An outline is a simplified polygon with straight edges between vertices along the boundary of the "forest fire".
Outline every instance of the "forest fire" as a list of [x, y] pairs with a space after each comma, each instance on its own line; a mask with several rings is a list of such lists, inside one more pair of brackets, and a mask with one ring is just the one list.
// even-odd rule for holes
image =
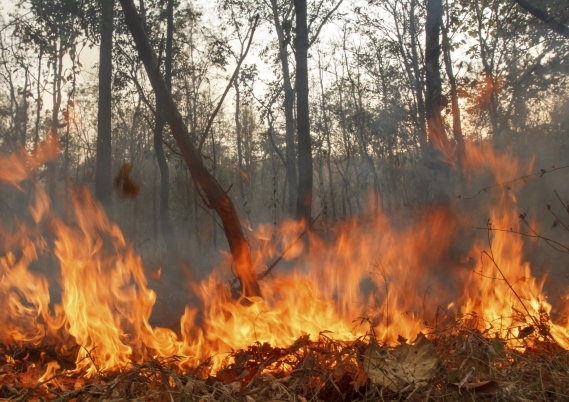
[[[414, 339], [417, 333], [434, 334], [447, 316], [464, 321], [469, 328], [505, 343], [509, 348], [526, 349], [533, 341], [553, 340], [563, 348], [569, 348], [569, 324], [548, 321], [552, 305], [546, 299], [542, 283], [532, 276], [530, 264], [523, 260], [523, 242], [520, 237], [497, 229], [514, 227], [519, 223], [514, 192], [497, 190], [490, 215], [489, 234], [485, 241], [475, 240], [460, 264], [448, 257], [461, 224], [452, 210], [439, 208], [424, 212], [407, 227], [397, 227], [382, 214], [364, 224], [355, 220], [338, 228], [333, 240], [324, 241], [315, 234], [309, 234], [310, 251], [303, 250], [303, 242], [293, 242], [303, 226], [290, 222], [281, 228], [283, 243], [278, 247], [290, 249], [284, 258], [295, 259], [295, 269], [264, 281], [262, 300], [236, 301], [222, 280], [228, 274], [219, 269], [204, 282], [192, 284], [192, 291], [202, 300], [202, 308], [188, 306], [181, 320], [180, 337], [170, 329], [152, 327], [148, 322], [157, 295], [148, 285], [143, 264], [117, 226], [108, 220], [102, 208], [84, 188], [74, 195], [72, 220], [65, 220], [50, 209], [50, 201], [41, 184], [37, 182], [34, 186], [34, 204], [29, 207], [30, 218], [22, 217], [15, 230], [3, 229], [0, 290], [0, 344], [45, 348], [54, 346], [56, 358], [44, 363], [46, 373], [38, 381], [50, 380], [55, 374], [95, 377], [109, 370], [125, 370], [131, 365], [155, 359], [177, 357], [175, 364], [179, 370], [213, 375], [236, 360], [229, 352], [247, 349], [254, 344], [286, 349], [300, 339], [317, 339], [324, 333], [331, 339], [351, 343], [373, 334], [380, 344], [393, 345], [403, 338]], [[40, 167], [56, 156], [56, 141], [50, 136], [30, 153], [24, 151], [0, 158], [1, 180], [17, 187]], [[523, 173], [517, 162], [488, 148], [469, 146], [465, 160], [465, 171], [472, 173], [479, 169], [490, 169], [499, 183]], [[252, 254], [258, 272], [279, 253], [271, 238], [270, 228], [261, 226], [255, 235], [258, 246]], [[60, 269], [61, 303], [51, 304], [47, 280], [39, 268], [29, 268], [38, 261], [44, 264], [56, 264]], [[286, 364], [267, 366], [263, 368], [269, 373], [290, 372]]]

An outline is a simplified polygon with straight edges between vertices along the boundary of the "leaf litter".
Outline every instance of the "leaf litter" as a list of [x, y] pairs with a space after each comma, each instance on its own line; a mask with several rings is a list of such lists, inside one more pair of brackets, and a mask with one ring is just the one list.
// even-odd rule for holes
[[[371, 334], [349, 342], [335, 340], [330, 332], [322, 333], [316, 340], [304, 335], [287, 348], [277, 348], [267, 344], [255, 343], [245, 350], [238, 350], [228, 354], [222, 369], [214, 373], [208, 360], [197, 367], [181, 369], [176, 358], [154, 360], [112, 371], [100, 372], [94, 378], [86, 379], [79, 373], [73, 373], [73, 356], [58, 356], [48, 347], [29, 348], [0, 345], [0, 400], [17, 401], [230, 401], [387, 401], [391, 400], [426, 401], [569, 401], [569, 352], [563, 349], [550, 338], [533, 331], [521, 339], [513, 338], [515, 343], [491, 333], [473, 329], [472, 316], [455, 319], [448, 317], [435, 328], [419, 334], [412, 343], [401, 337], [396, 345], [383, 344]], [[39, 381], [51, 361], [53, 367], [65, 367], [56, 370], [52, 377]]]

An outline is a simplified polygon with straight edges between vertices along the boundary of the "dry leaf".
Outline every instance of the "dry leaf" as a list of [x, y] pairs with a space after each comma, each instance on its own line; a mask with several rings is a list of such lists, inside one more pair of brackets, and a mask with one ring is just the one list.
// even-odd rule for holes
[[467, 382], [470, 378], [472, 376], [475, 374], [475, 369], [473, 366], [471, 369], [463, 379], [458, 385], [459, 388], [463, 386], [463, 385], [467, 383]]
[[466, 382], [465, 384], [449, 383], [448, 385], [460, 391], [463, 390], [472, 393], [478, 394], [483, 393], [493, 395], [498, 393], [502, 390], [499, 384], [495, 381], [481, 381], [483, 382], [471, 383]]
[[386, 353], [376, 344], [372, 344], [366, 351], [364, 361], [364, 368], [368, 376], [375, 384], [386, 387], [395, 392], [402, 390], [409, 384], [424, 381], [431, 379], [435, 372], [439, 361], [434, 348], [430, 341], [420, 332], [412, 345], [406, 344], [400, 344], [390, 353]]
[[360, 368], [356, 374], [355, 377], [352, 382], [353, 386], [356, 391], [363, 386], [365, 386], [368, 380], [368, 376], [366, 372], [362, 369]]
[[518, 334], [517, 339], [523, 339], [527, 337], [532, 334], [535, 330], [534, 326], [533, 325], [529, 325], [529, 326], [522, 329], [520, 329]]
[[124, 162], [121, 167], [118, 174], [114, 180], [114, 185], [117, 190], [119, 190], [121, 195], [126, 198], [134, 198], [138, 195], [140, 187], [137, 183], [134, 182], [130, 176], [132, 170], [132, 166], [129, 162]]

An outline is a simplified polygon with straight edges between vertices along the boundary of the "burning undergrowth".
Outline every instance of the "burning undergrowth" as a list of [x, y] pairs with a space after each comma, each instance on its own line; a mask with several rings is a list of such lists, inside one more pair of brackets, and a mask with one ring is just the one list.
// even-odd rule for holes
[[436, 333], [420, 334], [411, 345], [402, 337], [396, 347], [379, 344], [372, 334], [353, 341], [339, 341], [324, 333], [314, 340], [305, 335], [284, 349], [258, 343], [227, 355], [221, 369], [213, 375], [210, 361], [205, 361], [195, 369], [185, 372], [179, 370], [180, 357], [158, 358], [120, 368], [98, 372], [89, 380], [80, 373], [70, 374], [57, 369], [40, 376], [46, 366], [71, 370], [75, 367], [73, 356], [62, 356], [51, 348], [0, 347], [0, 398], [18, 401], [49, 399], [62, 401], [75, 400], [220, 401], [315, 401], [368, 400], [454, 401], [458, 400], [569, 401], [569, 353], [547, 336], [543, 337], [530, 330], [516, 338], [517, 347], [507, 346], [511, 340], [494, 337], [475, 329], [479, 317], [471, 316], [459, 318], [441, 317]]
[[[56, 156], [56, 141], [50, 137], [33, 151], [0, 157], [0, 180], [18, 186], [26, 179], [34, 200], [26, 217], [19, 217], [14, 226], [1, 229], [0, 284], [0, 397], [21, 400], [31, 398], [86, 399], [205, 400], [376, 400], [381, 399], [454, 400], [480, 394], [515, 400], [560, 400], [567, 394], [569, 330], [566, 305], [558, 303], [555, 320], [549, 319], [553, 306], [547, 299], [543, 279], [536, 278], [524, 258], [524, 241], [513, 233], [527, 217], [518, 215], [515, 192], [498, 189], [491, 193], [484, 236], [473, 237], [465, 250], [455, 251], [456, 238], [473, 230], [462, 214], [469, 208], [437, 207], [417, 214], [409, 225], [397, 225], [384, 213], [338, 226], [326, 242], [312, 231], [307, 236], [310, 251], [304, 250], [305, 242], [296, 241], [303, 227], [293, 221], [282, 225], [276, 246], [270, 226], [262, 226], [255, 232], [252, 255], [259, 274], [284, 250], [295, 269], [276, 273], [262, 283], [263, 299], [237, 302], [232, 292], [229, 259], [206, 280], [189, 285], [202, 305], [186, 307], [178, 332], [148, 324], [157, 295], [148, 285], [142, 260], [87, 190], [78, 190], [64, 218], [50, 209], [50, 201], [41, 183], [29, 179], [43, 164]], [[500, 183], [524, 173], [516, 161], [489, 148], [469, 146], [463, 170], [467, 176], [484, 170]], [[61, 302], [52, 302], [43, 265], [57, 267]]]

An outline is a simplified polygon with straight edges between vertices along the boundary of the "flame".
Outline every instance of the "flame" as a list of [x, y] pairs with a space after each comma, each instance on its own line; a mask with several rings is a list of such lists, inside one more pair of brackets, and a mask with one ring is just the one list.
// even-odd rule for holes
[[[237, 301], [227, 285], [229, 255], [206, 280], [189, 284], [201, 301], [201, 306], [187, 307], [181, 321], [180, 339], [169, 329], [153, 327], [148, 322], [157, 295], [149, 288], [142, 262], [116, 225], [109, 220], [100, 205], [85, 188], [74, 195], [70, 217], [64, 219], [48, 209], [51, 202], [40, 184], [35, 184], [35, 201], [29, 210], [32, 220], [21, 219], [14, 230], [1, 229], [0, 236], [4, 254], [0, 259], [0, 303], [7, 307], [0, 310], [0, 343], [37, 344], [56, 343], [61, 353], [76, 354], [76, 371], [91, 377], [105, 370], [124, 368], [133, 362], [160, 357], [180, 356], [179, 364], [182, 369], [206, 368], [206, 372], [219, 369], [231, 351], [248, 348], [254, 341], [284, 348], [303, 336], [317, 338], [323, 331], [337, 339], [351, 341], [372, 331], [384, 343], [396, 342], [398, 337], [411, 338], [419, 331], [434, 333], [441, 321], [441, 314], [468, 321], [470, 325], [488, 334], [506, 339], [514, 347], [522, 347], [521, 330], [531, 325], [539, 327], [553, 308], [546, 300], [543, 282], [532, 275], [530, 264], [523, 260], [523, 240], [507, 230], [520, 224], [514, 191], [503, 189], [490, 193], [490, 225], [456, 258], [457, 237], [470, 229], [461, 211], [471, 209], [473, 204], [460, 204], [452, 208], [431, 208], [421, 213], [395, 219], [382, 213], [339, 224], [326, 241], [310, 231], [306, 241], [296, 241], [304, 229], [304, 224], [291, 221], [283, 223], [276, 242], [272, 225], [261, 225], [255, 233], [257, 247], [252, 252], [252, 262], [260, 273], [285, 250], [284, 258], [295, 268], [280, 268], [262, 283], [263, 299]], [[0, 158], [0, 180], [17, 185], [56, 154], [55, 138], [49, 137], [32, 152], [24, 151]], [[471, 176], [484, 171], [491, 172], [498, 182], [517, 177], [523, 169], [518, 162], [485, 146], [469, 145], [464, 160], [464, 171]], [[30, 267], [32, 263], [45, 261], [53, 256], [60, 270], [61, 304], [50, 302], [48, 278]], [[569, 348], [569, 328], [567, 324], [549, 323], [549, 331], [561, 346]], [[49, 379], [60, 365], [52, 363], [42, 378]]]

